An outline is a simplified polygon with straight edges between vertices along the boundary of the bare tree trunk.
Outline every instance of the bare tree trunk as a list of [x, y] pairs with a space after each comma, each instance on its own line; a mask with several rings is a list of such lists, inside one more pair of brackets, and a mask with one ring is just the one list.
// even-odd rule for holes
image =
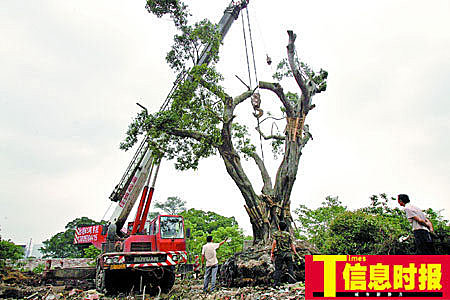
[[[290, 211], [290, 198], [297, 174], [302, 149], [306, 144], [311, 136], [304, 124], [306, 116], [311, 108], [310, 102], [312, 94], [294, 61], [295, 43], [295, 34], [289, 31], [289, 42], [287, 48], [289, 64], [302, 93], [298, 103], [289, 102], [281, 86], [277, 83], [259, 82], [259, 88], [269, 90], [276, 94], [286, 111], [286, 130], [284, 136], [272, 136], [263, 138], [284, 140], [285, 146], [284, 155], [277, 172], [274, 184], [273, 184], [264, 164], [257, 154], [253, 153], [252, 157], [260, 171], [263, 182], [262, 194], [258, 195], [255, 191], [241, 164], [240, 158], [232, 143], [231, 126], [234, 118], [233, 114], [236, 106], [248, 99], [254, 92], [249, 91], [233, 99], [227, 96], [224, 102], [225, 106], [223, 118], [222, 143], [218, 148], [220, 154], [225, 164], [226, 170], [239, 189], [245, 201], [245, 208], [249, 216], [253, 231], [254, 244], [269, 245], [272, 231], [278, 229], [279, 221], [285, 221], [290, 227], [293, 221]], [[261, 134], [261, 129], [257, 128]]]

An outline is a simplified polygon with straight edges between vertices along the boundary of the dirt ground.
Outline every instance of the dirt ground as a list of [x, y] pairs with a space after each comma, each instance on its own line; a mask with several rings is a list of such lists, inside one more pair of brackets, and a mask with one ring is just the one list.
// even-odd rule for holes
[[304, 299], [304, 286], [302, 282], [294, 284], [286, 284], [276, 288], [260, 286], [250, 287], [230, 288], [217, 286], [216, 291], [206, 294], [202, 292], [202, 279], [177, 279], [173, 288], [168, 294], [150, 295], [137, 291], [131, 291], [127, 294], [111, 295], [104, 295], [97, 292], [93, 289], [81, 289], [77, 287], [72, 283], [59, 282], [58, 285], [43, 284], [40, 276], [29, 272], [23, 273], [16, 270], [10, 270], [7, 274], [2, 276], [0, 282], [0, 299], [53, 300], [73, 300], [77, 299], [88, 300], [104, 299], [109, 300], [132, 300], [169, 299], [173, 300], [178, 299], [222, 299], [226, 300], [237, 299], [244, 300], [261, 299]]

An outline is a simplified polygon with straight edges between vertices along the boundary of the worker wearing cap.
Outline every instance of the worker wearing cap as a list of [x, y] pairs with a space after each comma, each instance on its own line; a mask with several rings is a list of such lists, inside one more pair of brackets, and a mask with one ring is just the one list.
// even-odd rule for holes
[[422, 210], [411, 204], [410, 201], [409, 196], [405, 194], [399, 194], [397, 199], [400, 206], [404, 207], [404, 210], [408, 219], [412, 226], [413, 231], [417, 250], [417, 254], [426, 255], [430, 255], [435, 254], [435, 251], [433, 243], [430, 232], [433, 232], [433, 226], [431, 222], [426, 217]]
[[289, 281], [290, 283], [294, 283], [295, 279], [293, 271], [293, 260], [291, 250], [295, 255], [299, 255], [297, 253], [290, 234], [287, 230], [288, 226], [285, 222], [281, 221], [279, 224], [279, 228], [280, 230], [273, 233], [273, 240], [271, 252], [271, 258], [274, 262], [275, 267], [274, 278], [274, 285], [275, 287], [279, 285], [283, 264], [286, 264], [288, 269]]
[[212, 292], [215, 288], [216, 277], [218, 269], [218, 261], [216, 255], [216, 250], [227, 241], [227, 238], [223, 241], [219, 243], [213, 243], [213, 239], [212, 236], [207, 236], [207, 243], [202, 248], [202, 255], [201, 259], [202, 265], [205, 265], [205, 259], [206, 261], [206, 268], [204, 278], [204, 284], [203, 291], [206, 293], [208, 289], [209, 282], [211, 281], [211, 290]]

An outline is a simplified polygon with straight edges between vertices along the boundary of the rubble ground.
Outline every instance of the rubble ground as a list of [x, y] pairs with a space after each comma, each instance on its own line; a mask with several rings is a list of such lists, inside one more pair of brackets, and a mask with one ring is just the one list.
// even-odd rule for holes
[[206, 294], [202, 292], [202, 280], [193, 280], [186, 284], [178, 283], [168, 295], [163, 295], [159, 298], [152, 298], [155, 299], [220, 299], [229, 300], [233, 299], [250, 300], [291, 299], [304, 299], [304, 282], [298, 282], [294, 284], [286, 284], [275, 288], [267, 286], [254, 286], [230, 288], [228, 287], [219, 287], [213, 292]]
[[214, 292], [206, 293], [202, 293], [202, 279], [177, 279], [176, 283], [171, 291], [167, 294], [162, 294], [153, 296], [132, 291], [128, 294], [110, 295], [104, 295], [94, 290], [84, 290], [68, 285], [46, 285], [40, 284], [39, 275], [27, 273], [22, 273], [12, 269], [0, 282], [0, 299], [52, 300], [94, 300], [98, 299], [113, 300], [154, 300], [199, 299], [220, 299], [227, 300], [236, 299], [245, 300], [296, 299], [304, 299], [304, 286], [303, 282], [298, 282], [294, 284], [286, 284], [276, 288], [264, 286], [242, 287], [231, 288], [218, 286]]

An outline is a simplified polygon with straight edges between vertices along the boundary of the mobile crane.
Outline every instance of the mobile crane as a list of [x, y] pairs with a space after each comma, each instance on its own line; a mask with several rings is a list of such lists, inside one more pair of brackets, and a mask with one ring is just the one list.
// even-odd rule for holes
[[[147, 217], [153, 194], [160, 163], [152, 154], [148, 147], [146, 138], [141, 143], [121, 179], [114, 189], [109, 198], [117, 204], [110, 218], [107, 226], [100, 225], [77, 228], [74, 241], [77, 244], [90, 243], [103, 251], [96, 261], [96, 289], [101, 292], [108, 292], [118, 289], [124, 288], [128, 291], [133, 287], [137, 289], [148, 285], [152, 288], [158, 287], [164, 292], [170, 291], [175, 281], [175, 266], [186, 263], [187, 257], [184, 224], [183, 216], [171, 215], [161, 215], [148, 222]], [[247, 7], [249, 0], [231, 1], [218, 24], [218, 29], [223, 39], [243, 8]], [[190, 79], [184, 74], [177, 78], [172, 89], [159, 111], [166, 110], [172, 95], [182, 81]], [[140, 193], [140, 200], [135, 219], [127, 224], [127, 235], [123, 237], [123, 228], [133, 207], [137, 200]], [[205, 46], [195, 65], [208, 64], [210, 60], [210, 44]], [[149, 186], [151, 179], [153, 183]]]

